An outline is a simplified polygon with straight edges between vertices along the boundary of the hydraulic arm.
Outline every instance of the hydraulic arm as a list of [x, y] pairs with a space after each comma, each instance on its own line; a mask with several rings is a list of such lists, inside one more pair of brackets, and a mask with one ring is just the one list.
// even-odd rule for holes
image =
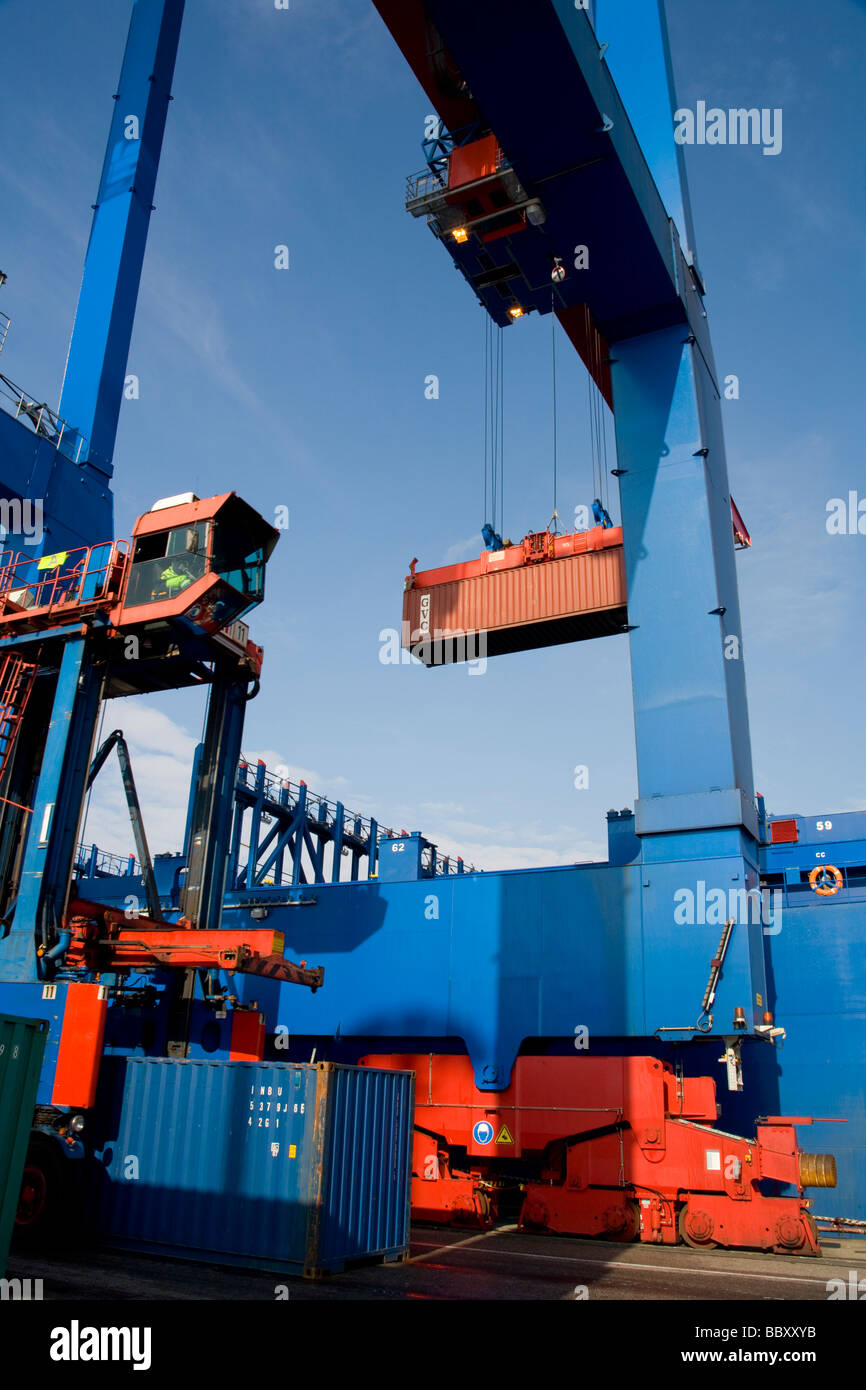
[[284, 934], [268, 929], [191, 930], [188, 926], [176, 929], [143, 916], [130, 922], [121, 911], [108, 909], [100, 905], [76, 900], [70, 904], [66, 924], [71, 939], [65, 955], [68, 968], [96, 974], [124, 969], [143, 971], [166, 967], [194, 970], [221, 970], [261, 976], [277, 981], [304, 985], [315, 991], [323, 982], [324, 968], [309, 969], [304, 961], [296, 964], [284, 958]]

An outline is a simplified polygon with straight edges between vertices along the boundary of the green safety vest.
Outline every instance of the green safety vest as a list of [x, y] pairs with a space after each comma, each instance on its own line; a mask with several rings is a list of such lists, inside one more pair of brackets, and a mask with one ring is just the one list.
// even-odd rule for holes
[[161, 572], [161, 577], [169, 591], [170, 596], [186, 587], [190, 581], [187, 575], [177, 572], [171, 565]]

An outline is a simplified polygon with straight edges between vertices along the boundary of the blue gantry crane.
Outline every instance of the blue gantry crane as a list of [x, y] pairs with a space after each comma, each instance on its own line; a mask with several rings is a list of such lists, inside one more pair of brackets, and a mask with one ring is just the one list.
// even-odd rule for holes
[[[495, 1090], [507, 1083], [521, 1043], [530, 1036], [566, 1037], [584, 1022], [594, 1038], [667, 1035], [768, 1036], [764, 922], [745, 920], [728, 938], [709, 1025], [701, 1004], [719, 939], [709, 928], [682, 930], [672, 918], [676, 891], [701, 882], [752, 895], [758, 888], [760, 831], [752, 772], [731, 517], [718, 391], [700, 279], [693, 252], [684, 253], [585, 9], [556, 3], [463, 6], [446, 0], [401, 4], [380, 0], [379, 9], [451, 136], [440, 134], [433, 163], [409, 184], [409, 210], [424, 216], [496, 322], [507, 325], [517, 311], [557, 312], [614, 412], [626, 579], [639, 786], [635, 815], [614, 822], [612, 863], [575, 869], [461, 877], [427, 915], [416, 842], [381, 849], [377, 880], [360, 889], [351, 915], [344, 912], [338, 887], [303, 919], [336, 956], [326, 1002], [315, 1005], [346, 1034], [378, 1036], [386, 1017], [423, 1021], [418, 1034], [465, 1039], [479, 1090]], [[656, 109], [664, 114], [667, 153], [675, 157], [662, 14], [654, 4], [631, 6], [661, 60], [654, 70]], [[573, 265], [575, 242], [589, 248], [588, 264], [551, 284], [552, 265]], [[357, 987], [359, 971], [379, 982], [374, 995]], [[303, 1005], [293, 1027], [313, 1030]], [[652, 132], [664, 148], [661, 117]]]
[[111, 483], [113, 455], [131, 335], [184, 8], [184, 0], [136, 0], [133, 11], [97, 197], [59, 406], [55, 414], [4, 379], [3, 394], [14, 409], [0, 415], [0, 454], [3, 460], [3, 495], [10, 499], [40, 499], [46, 523], [40, 540], [10, 528], [5, 541], [11, 550], [41, 555], [113, 538]]
[[[513, 1083], [515, 1061], [538, 1050], [574, 1052], [575, 1031], [586, 1027], [595, 1052], [650, 1050], [699, 1075], [725, 1068], [724, 1114], [749, 1129], [760, 1111], [827, 1109], [820, 1071], [847, 1055], [857, 1006], [846, 984], [831, 1058], [816, 1055], [818, 1006], [811, 1010], [788, 993], [799, 1020], [782, 1064], [777, 1050], [785, 1030], [774, 1020], [779, 982], [830, 899], [802, 898], [780, 938], [767, 847], [773, 836], [753, 782], [734, 550], [748, 537], [729, 496], [719, 394], [681, 157], [673, 138], [671, 71], [663, 10], [654, 3], [599, 7], [606, 40], [642, 61], [620, 61], [621, 87], [632, 100], [641, 142], [586, 9], [562, 3], [463, 6], [451, 0], [377, 6], [442, 121], [424, 172], [407, 183], [408, 211], [424, 217], [496, 323], [505, 326], [532, 310], [556, 313], [613, 412], [626, 575], [639, 787], [635, 810], [610, 814], [607, 864], [434, 879], [418, 835], [380, 842], [375, 877], [358, 886], [319, 883], [288, 930], [296, 952], [315, 947], [329, 959], [329, 990], [316, 1000], [293, 999], [270, 1016], [331, 1055], [354, 1055], [362, 1048], [418, 1057], [468, 1052], [478, 1112]], [[862, 1146], [864, 1110], [854, 1084], [835, 1093]], [[836, 1211], [863, 1212], [854, 1161], [847, 1167]], [[466, 1150], [475, 1164], [517, 1152], [491, 1139]], [[241, 912], [250, 898], [240, 885], [228, 900]], [[835, 979], [843, 983], [844, 951], [835, 962]]]
[[[130, 1016], [147, 1000], [149, 1034], [157, 1056], [184, 1056], [197, 1007], [226, 1018], [224, 981], [245, 970], [317, 988], [322, 974], [284, 960], [281, 937], [268, 928], [222, 928], [222, 905], [246, 702], [257, 692], [262, 656], [242, 618], [263, 599], [265, 568], [279, 533], [233, 492], [201, 501], [191, 493], [160, 500], [134, 527], [131, 542], [110, 540], [111, 502], [108, 484], [129, 343], [182, 14], [183, 0], [136, 0], [93, 223], [59, 413], [46, 415], [42, 407], [3, 416], [0, 441], [6, 501], [39, 497], [46, 520], [42, 537], [8, 533], [0, 563], [0, 665], [2, 768], [0, 775], [0, 1009], [49, 1022], [19, 1226], [28, 1235], [55, 1225], [75, 1208], [68, 1189], [75, 1169], [58, 1157], [80, 1155], [80, 1116], [95, 1103], [109, 1013]], [[99, 714], [106, 699], [187, 686], [208, 689], [206, 729], [191, 797], [186, 859], [177, 908], [167, 920], [158, 901], [125, 745], [120, 730], [92, 758]], [[73, 867], [85, 794], [114, 743], [120, 751], [127, 798], [147, 886], [140, 906], [114, 912], [75, 893]], [[236, 1056], [251, 1019], [241, 1008], [228, 1025]]]
[[[673, 139], [669, 55], [662, 8], [650, 0], [588, 10], [562, 1], [377, 0], [377, 7], [442, 120], [423, 175], [409, 180], [408, 210], [425, 218], [495, 322], [504, 326], [531, 311], [556, 314], [614, 415], [638, 767], [636, 807], [609, 815], [607, 863], [485, 874], [443, 861], [420, 833], [388, 832], [263, 770], [238, 769], [244, 704], [257, 679], [260, 653], [232, 624], [259, 599], [273, 532], [236, 498], [174, 498], [137, 521], [131, 553], [110, 542], [109, 476], [126, 356], [183, 4], [136, 0], [59, 413], [34, 437], [32, 414], [0, 424], [7, 495], [47, 497], [51, 539], [0, 578], [0, 633], [9, 695], [3, 764], [2, 867], [6, 934], [0, 945], [0, 1007], [37, 1017], [49, 1005], [52, 1023], [41, 1102], [46, 1129], [83, 1103], [57, 1087], [78, 1074], [93, 1101], [101, 1058], [144, 1054], [217, 1059], [245, 1055], [410, 1063], [420, 1078], [414, 1195], [417, 1210], [487, 1221], [503, 1208], [517, 1166], [529, 1185], [523, 1219], [555, 1229], [664, 1242], [727, 1243], [818, 1253], [805, 1187], [833, 1185], [829, 1157], [801, 1154], [787, 1111], [832, 1110], [853, 1121], [836, 1215], [858, 1215], [863, 1198], [852, 1159], [864, 1140], [862, 1100], [855, 1081], [821, 1090], [821, 1075], [853, 1046], [858, 1002], [840, 952], [821, 955], [825, 984], [844, 984], [838, 1031], [816, 1038], [817, 1005], [798, 994], [796, 954], [826, 910], [844, 917], [848, 943], [865, 932], [856, 865], [834, 844], [835, 892], [820, 895], [809, 881], [810, 826], [797, 817], [783, 842], [753, 786], [732, 525], [718, 389], [683, 171]], [[201, 682], [212, 686], [206, 738], [195, 770], [184, 854], [154, 865], [157, 911], [146, 858], [119, 877], [74, 852], [101, 699]], [[725, 1077], [724, 1120], [757, 1140], [716, 1131], [713, 1073]], [[129, 930], [121, 909], [140, 887], [152, 914]], [[778, 933], [772, 894], [779, 882], [786, 926]], [[758, 1190], [763, 1178], [796, 1195]], [[616, 1168], [628, 1132], [629, 1168]], [[70, 990], [91, 990], [70, 1012]], [[284, 992], [281, 980], [315, 987]]]

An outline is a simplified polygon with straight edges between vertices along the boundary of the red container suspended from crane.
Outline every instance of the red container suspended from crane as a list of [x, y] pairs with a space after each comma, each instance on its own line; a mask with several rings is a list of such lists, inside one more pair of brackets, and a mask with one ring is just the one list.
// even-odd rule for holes
[[405, 586], [403, 612], [403, 644], [428, 667], [620, 633], [627, 630], [626, 585], [621, 527], [599, 527], [559, 536], [547, 531], [528, 534], [520, 544], [483, 552], [478, 560], [415, 573], [415, 560]]

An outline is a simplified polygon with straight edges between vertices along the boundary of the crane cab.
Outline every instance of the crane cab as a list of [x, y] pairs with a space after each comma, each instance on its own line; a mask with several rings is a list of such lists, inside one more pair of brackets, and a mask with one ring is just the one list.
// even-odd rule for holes
[[280, 534], [234, 492], [203, 500], [191, 493], [158, 501], [152, 509], [138, 519], [133, 529], [131, 554], [117, 624], [122, 627], [140, 623], [177, 623], [196, 634], [213, 634], [235, 622], [263, 600], [265, 567]]

